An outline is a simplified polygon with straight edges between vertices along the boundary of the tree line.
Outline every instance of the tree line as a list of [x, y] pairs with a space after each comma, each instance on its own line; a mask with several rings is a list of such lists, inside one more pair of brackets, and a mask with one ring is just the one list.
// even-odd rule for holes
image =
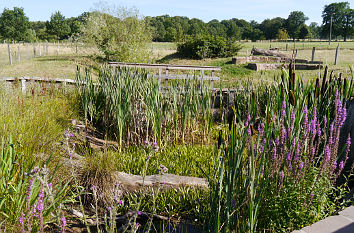
[[[177, 16], [172, 17], [168, 15], [144, 18], [146, 24], [150, 26], [150, 30], [153, 41], [168, 42], [179, 42], [191, 36], [201, 35], [216, 36], [234, 40], [271, 40], [275, 39], [286, 40], [284, 39], [328, 38], [330, 29], [331, 22], [332, 20], [332, 37], [345, 39], [353, 37], [354, 33], [354, 11], [348, 2], [340, 2], [325, 5], [322, 14], [323, 21], [321, 26], [314, 22], [307, 25], [308, 17], [301, 11], [292, 11], [287, 18], [276, 17], [271, 19], [266, 19], [259, 23], [253, 20], [249, 22], [245, 20], [235, 18], [220, 21], [215, 19], [208, 22], [205, 22], [199, 19]], [[23, 8], [14, 7], [13, 9], [4, 9], [0, 16], [0, 39], [10, 41], [25, 41], [29, 42], [38, 41], [53, 41], [79, 38], [86, 25], [86, 21], [92, 12], [85, 12], [77, 17], [65, 18], [60, 11], [54, 12], [48, 21], [37, 21], [31, 22], [26, 15]]]

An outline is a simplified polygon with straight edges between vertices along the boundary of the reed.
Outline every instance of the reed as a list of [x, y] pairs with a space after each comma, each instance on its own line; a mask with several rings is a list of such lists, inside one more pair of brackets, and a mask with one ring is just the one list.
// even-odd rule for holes
[[[208, 135], [211, 125], [211, 94], [208, 87], [199, 81], [195, 80], [175, 81], [168, 90], [160, 87], [157, 80], [148, 78], [148, 73], [143, 70], [125, 68], [115, 69], [107, 67], [102, 67], [97, 83], [94, 83], [88, 71], [82, 73], [78, 69], [77, 78], [77, 87], [80, 105], [86, 120], [103, 129], [108, 137], [115, 138], [119, 143], [121, 147], [136, 144], [140, 144], [145, 141], [157, 141], [160, 145], [168, 142], [204, 141]], [[187, 139], [185, 135], [190, 135]]]

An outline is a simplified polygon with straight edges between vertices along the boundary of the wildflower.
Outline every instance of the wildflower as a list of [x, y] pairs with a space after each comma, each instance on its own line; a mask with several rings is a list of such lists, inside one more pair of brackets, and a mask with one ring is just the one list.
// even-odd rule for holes
[[21, 215], [18, 221], [19, 221], [20, 232], [23, 233], [24, 231], [24, 225], [25, 215], [22, 211], [21, 214]]
[[146, 139], [144, 142], [145, 145], [148, 145], [149, 143]]
[[123, 203], [123, 201], [121, 200], [119, 200], [118, 205], [122, 205]]
[[72, 157], [72, 153], [69, 153], [69, 157], [71, 160]]
[[344, 161], [341, 161], [338, 166], [340, 171], [341, 170], [344, 168]]
[[162, 175], [163, 174], [167, 172], [168, 171], [168, 167], [167, 169], [164, 165], [160, 165], [159, 169], [159, 173], [160, 171]]
[[140, 223], [136, 223], [136, 227], [138, 228], [142, 225]]
[[94, 185], [90, 188], [94, 191], [97, 191], [97, 187], [98, 186]]
[[247, 119], [245, 123], [245, 127], [247, 127], [249, 123], [249, 122], [251, 119], [250, 115], [248, 113]]
[[64, 216], [61, 218], [61, 232], [64, 233], [65, 233], [66, 229], [66, 224], [67, 226], [66, 219]]
[[74, 134], [72, 133], [71, 132], [69, 136], [71, 137], [74, 137]]
[[299, 170], [302, 170], [303, 166], [303, 162], [301, 160], [299, 163]]
[[140, 215], [142, 214], [141, 211], [138, 211], [137, 214]]
[[108, 210], [111, 211], [111, 207], [108, 207]]

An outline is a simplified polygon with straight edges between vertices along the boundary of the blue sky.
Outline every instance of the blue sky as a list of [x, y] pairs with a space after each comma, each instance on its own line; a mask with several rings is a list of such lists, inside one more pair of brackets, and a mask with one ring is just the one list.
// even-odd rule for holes
[[[316, 22], [321, 24], [322, 20], [321, 15], [324, 5], [345, 0], [339, 0], [335, 1], [327, 0], [172, 0], [107, 0], [106, 2], [117, 6], [136, 7], [142, 15], [149, 16], [154, 16], [166, 14], [173, 16], [186, 16], [192, 18], [199, 18], [206, 22], [215, 19], [221, 20], [226, 19], [237, 18], [244, 19], [248, 21], [253, 20], [260, 22], [267, 18], [271, 18], [279, 16], [286, 19], [291, 11], [303, 11], [310, 19], [305, 23]], [[11, 8], [15, 6], [23, 7], [27, 16], [31, 21], [40, 20], [49, 20], [52, 13], [58, 10], [62, 12], [66, 17], [79, 16], [82, 12], [92, 10], [94, 6], [100, 0], [49, 0], [45, 1], [39, 0], [0, 0], [0, 13], [4, 7]], [[354, 0], [349, 1], [352, 9], [354, 6]]]

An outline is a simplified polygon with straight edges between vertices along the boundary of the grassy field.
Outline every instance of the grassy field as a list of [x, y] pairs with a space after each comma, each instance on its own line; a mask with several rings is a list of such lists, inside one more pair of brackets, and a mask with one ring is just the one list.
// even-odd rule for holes
[[[17, 61], [17, 45], [11, 45], [13, 61], [13, 65], [9, 65], [7, 46], [6, 44], [0, 44], [0, 76], [14, 77], [25, 76], [55, 77], [62, 78], [74, 78], [77, 65], [84, 66], [97, 67], [98, 63], [89, 56], [93, 53], [91, 48], [79, 48], [76, 52], [76, 47], [71, 45], [60, 45], [59, 50], [59, 56], [57, 53], [57, 45], [49, 44], [49, 55], [35, 58], [27, 55], [27, 45], [20, 45], [21, 53], [21, 62]], [[250, 80], [255, 83], [268, 83], [272, 82], [275, 76], [279, 76], [281, 72], [280, 70], [265, 71], [257, 72], [246, 68], [246, 65], [235, 65], [231, 64], [231, 58], [227, 58], [196, 60], [186, 59], [178, 57], [175, 53], [177, 47], [176, 43], [154, 42], [151, 45], [151, 57], [150, 62], [155, 63], [162, 63], [192, 65], [209, 65], [222, 67], [220, 74], [221, 82], [216, 84], [225, 87], [235, 87], [241, 82]], [[291, 54], [294, 47], [299, 50], [297, 57], [303, 59], [311, 59], [312, 47], [316, 46], [315, 60], [323, 61], [329, 68], [337, 73], [347, 74], [354, 63], [354, 42], [333, 42], [329, 46], [327, 41], [319, 42], [304, 42], [300, 41], [296, 42], [267, 42], [242, 42], [243, 46], [239, 53], [239, 56], [247, 56], [253, 47], [262, 48], [276, 47], [285, 53]], [[306, 80], [310, 78], [318, 77], [320, 71], [316, 70], [314, 71], [296, 71], [298, 75]], [[335, 49], [338, 43], [340, 47], [338, 66], [334, 66]], [[29, 45], [31, 54], [32, 55], [33, 45]], [[284, 51], [286, 47], [288, 43], [288, 51]]]
[[[271, 42], [268, 41], [264, 42], [242, 42], [243, 47], [239, 52], [238, 56], [245, 56], [249, 55], [253, 47], [267, 49], [270, 47], [275, 48], [279, 48], [283, 53], [292, 54], [293, 48], [298, 49], [297, 58], [304, 59], [311, 59], [312, 52], [312, 48], [316, 46], [315, 60], [323, 61], [324, 65], [329, 66], [329, 69], [335, 71], [335, 73], [341, 73], [346, 74], [350, 72], [350, 68], [354, 63], [354, 42], [332, 42], [330, 46], [328, 45], [328, 41], [324, 42], [294, 42]], [[240, 82], [249, 80], [255, 83], [269, 83], [273, 81], [275, 76], [279, 76], [282, 70], [260, 71], [257, 72], [246, 68], [246, 65], [235, 65], [231, 64], [231, 58], [226, 58], [208, 59], [200, 60], [182, 59], [175, 55], [176, 49], [176, 45], [173, 43], [153, 43], [153, 48], [154, 54], [167, 54], [157, 62], [160, 62], [173, 64], [196, 65], [209, 65], [223, 67], [220, 76], [221, 80], [220, 84], [224, 87], [234, 87]], [[311, 71], [304, 71], [300, 70], [296, 72], [299, 77], [303, 77], [305, 81], [312, 78], [318, 77], [321, 72], [317, 70]], [[338, 65], [334, 66], [335, 52], [335, 47], [339, 44], [340, 48]], [[286, 47], [288, 43], [288, 51], [285, 51]]]

